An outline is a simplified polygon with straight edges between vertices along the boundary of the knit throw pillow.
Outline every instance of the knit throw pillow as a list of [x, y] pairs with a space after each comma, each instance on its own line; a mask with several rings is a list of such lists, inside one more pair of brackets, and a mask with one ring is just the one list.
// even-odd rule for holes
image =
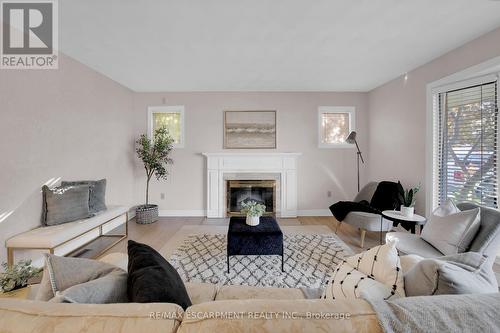
[[327, 286], [322, 298], [327, 299], [350, 299], [357, 298], [388, 299], [405, 296], [403, 274], [398, 253], [394, 242], [388, 242], [387, 244], [375, 247], [357, 255], [348, 258], [341, 264], [337, 268], [327, 282]]

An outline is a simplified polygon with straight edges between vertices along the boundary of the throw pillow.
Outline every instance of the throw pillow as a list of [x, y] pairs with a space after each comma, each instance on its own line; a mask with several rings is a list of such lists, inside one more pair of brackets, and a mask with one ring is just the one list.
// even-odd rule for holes
[[390, 287], [398, 294], [405, 297], [403, 273], [395, 241], [388, 241], [386, 244], [378, 246], [346, 259], [346, 262], [361, 272]]
[[121, 269], [115, 266], [95, 260], [81, 258], [61, 257], [49, 254], [45, 254], [45, 264], [43, 276], [35, 299], [41, 301], [64, 302], [89, 303], [121, 303], [127, 301], [127, 273]]
[[184, 310], [192, 304], [187, 292], [184, 284], [177, 271], [159, 253], [149, 246], [129, 240], [128, 243], [128, 293], [129, 301], [139, 303], [152, 303], [156, 302], [163, 303], [174, 303], [180, 305]]
[[[468, 248], [480, 226], [480, 208], [469, 210], [456, 212], [453, 208], [444, 208], [438, 207], [433, 213], [422, 232], [421, 238], [433, 246], [445, 255], [450, 255], [458, 253], [465, 252]], [[444, 204], [447, 206], [451, 205], [449, 200]], [[448, 215], [442, 215], [448, 213]]]
[[43, 202], [42, 207], [42, 224], [45, 226], [49, 226], [56, 225], [81, 219], [91, 216], [89, 209], [89, 185], [80, 185], [78, 186], [61, 187], [49, 188], [47, 185], [42, 187]]
[[405, 286], [407, 296], [421, 296], [445, 294], [456, 294], [487, 293], [498, 292], [498, 286], [496, 278], [492, 269], [491, 264], [483, 254], [472, 252], [468, 252], [459, 254], [432, 259], [425, 259], [416, 264], [412, 269], [405, 274]]
[[447, 200], [434, 210], [433, 215], [437, 215], [438, 216], [443, 217], [460, 212], [460, 210], [451, 199], [447, 199]]
[[377, 300], [385, 300], [399, 297], [391, 287], [377, 281], [372, 277], [365, 274], [356, 269], [349, 264], [345, 262], [338, 266], [331, 277], [331, 281], [327, 281], [327, 285], [322, 297], [324, 299], [336, 300], [341, 299], [352, 299], [361, 298]]
[[60, 186], [69, 186], [88, 185], [90, 193], [89, 196], [89, 209], [91, 214], [95, 214], [99, 212], [107, 209], [105, 202], [106, 184], [106, 179], [102, 179], [97, 181], [62, 181]]

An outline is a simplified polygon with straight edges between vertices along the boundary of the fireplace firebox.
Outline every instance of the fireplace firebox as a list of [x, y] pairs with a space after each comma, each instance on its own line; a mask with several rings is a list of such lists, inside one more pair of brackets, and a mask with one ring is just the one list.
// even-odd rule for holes
[[227, 216], [241, 216], [242, 203], [250, 201], [255, 201], [265, 205], [266, 209], [265, 215], [275, 215], [276, 211], [276, 180], [227, 180], [227, 206]]

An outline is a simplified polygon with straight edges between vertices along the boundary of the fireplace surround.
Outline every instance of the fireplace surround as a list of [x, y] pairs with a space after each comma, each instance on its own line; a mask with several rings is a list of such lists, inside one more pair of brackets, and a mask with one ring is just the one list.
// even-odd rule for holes
[[274, 215], [278, 217], [297, 217], [297, 160], [301, 153], [202, 153], [206, 158], [207, 204], [207, 217], [212, 218], [220, 218], [227, 217], [232, 215], [231, 210], [228, 214], [228, 181], [238, 180], [239, 181], [274, 181], [275, 186], [274, 197]]

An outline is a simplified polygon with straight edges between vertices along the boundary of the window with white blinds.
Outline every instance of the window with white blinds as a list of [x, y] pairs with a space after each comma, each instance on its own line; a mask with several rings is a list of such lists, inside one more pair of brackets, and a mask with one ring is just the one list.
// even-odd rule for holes
[[498, 126], [497, 81], [449, 91], [434, 95], [434, 106], [437, 113], [437, 146], [435, 150], [436, 158], [438, 190], [437, 197], [439, 204], [449, 198], [457, 202], [470, 201], [493, 208], [498, 208], [498, 171], [497, 167], [498, 151], [498, 139], [497, 132]]

